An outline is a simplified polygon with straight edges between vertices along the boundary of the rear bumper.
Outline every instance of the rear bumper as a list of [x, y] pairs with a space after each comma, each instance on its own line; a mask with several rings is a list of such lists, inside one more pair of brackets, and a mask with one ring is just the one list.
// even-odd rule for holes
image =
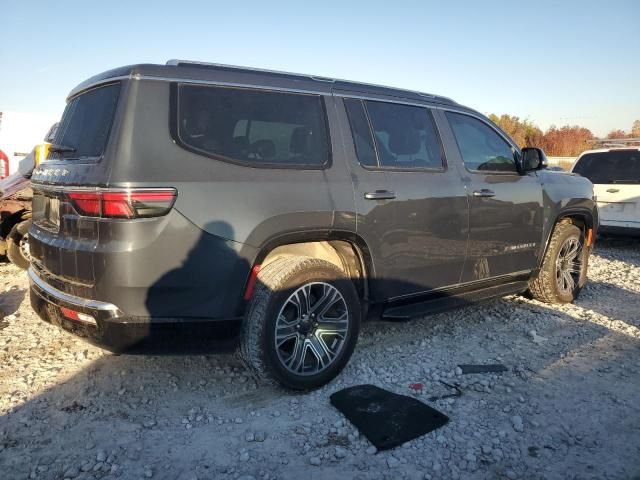
[[[93, 344], [114, 352], [123, 352], [147, 342], [169, 341], [173, 347], [181, 341], [196, 339], [201, 341], [218, 336], [231, 337], [236, 335], [241, 323], [241, 318], [221, 319], [195, 319], [132, 317], [126, 316], [117, 306], [110, 303], [81, 298], [56, 289], [40, 278], [31, 267], [28, 271], [30, 286], [30, 295], [32, 307], [42, 320], [55, 325], [80, 337]], [[95, 322], [71, 320], [62, 315], [62, 306], [93, 317]]]

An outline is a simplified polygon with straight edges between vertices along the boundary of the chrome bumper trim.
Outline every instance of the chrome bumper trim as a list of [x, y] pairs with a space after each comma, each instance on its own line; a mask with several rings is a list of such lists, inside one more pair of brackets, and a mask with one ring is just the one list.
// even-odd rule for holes
[[110, 303], [87, 299], [68, 294], [56, 289], [42, 280], [31, 267], [28, 270], [29, 281], [33, 284], [35, 284], [42, 293], [46, 300], [54, 302], [57, 300], [75, 306], [109, 313], [113, 317], [117, 317], [123, 314], [116, 305]]

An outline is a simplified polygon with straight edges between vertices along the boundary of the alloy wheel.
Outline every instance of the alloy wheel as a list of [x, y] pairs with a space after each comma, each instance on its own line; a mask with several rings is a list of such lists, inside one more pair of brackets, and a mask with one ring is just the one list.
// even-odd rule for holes
[[20, 240], [19, 243], [19, 248], [20, 252], [24, 258], [28, 261], [32, 260], [31, 259], [31, 258], [28, 234], [24, 234]]
[[349, 327], [349, 312], [345, 299], [338, 289], [329, 283], [313, 282], [301, 286], [288, 297], [279, 312], [275, 327], [275, 345], [279, 361], [289, 371], [297, 375], [314, 375], [324, 370], [334, 362], [345, 344]]
[[580, 276], [582, 272], [582, 246], [578, 237], [569, 237], [563, 244], [560, 249], [556, 263], [556, 280], [558, 288], [564, 295], [571, 295], [575, 289], [579, 282]]

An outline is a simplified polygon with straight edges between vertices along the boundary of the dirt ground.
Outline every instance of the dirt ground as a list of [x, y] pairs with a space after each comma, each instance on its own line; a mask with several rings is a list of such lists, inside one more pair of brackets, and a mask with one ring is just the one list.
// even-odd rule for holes
[[[290, 394], [257, 384], [234, 354], [178, 355], [111, 355], [39, 320], [29, 306], [26, 274], [9, 264], [0, 264], [0, 476], [6, 479], [259, 479], [407, 478], [412, 479], [627, 479], [640, 478], [640, 240], [600, 240], [591, 259], [589, 282], [575, 305], [553, 307], [516, 296], [404, 323], [371, 322], [364, 325], [354, 357], [336, 381], [310, 394]], [[391, 451], [379, 452], [329, 404], [328, 395], [346, 386], [371, 383], [398, 393], [416, 396], [451, 417], [447, 425]], [[498, 363], [508, 366], [508, 373], [459, 375], [458, 363]], [[462, 396], [433, 401], [428, 397], [452, 393], [439, 380], [461, 385]], [[422, 392], [410, 389], [412, 383], [422, 383]]]

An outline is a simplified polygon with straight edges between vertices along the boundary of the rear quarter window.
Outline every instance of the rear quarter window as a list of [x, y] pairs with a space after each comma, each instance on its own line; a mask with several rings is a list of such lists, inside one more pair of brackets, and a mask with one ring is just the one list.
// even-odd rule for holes
[[102, 156], [106, 145], [114, 118], [120, 91], [120, 83], [114, 83], [87, 91], [71, 99], [66, 107], [53, 139], [54, 144], [65, 147], [67, 151], [51, 151], [49, 159], [72, 159], [95, 158]]
[[284, 93], [258, 90], [212, 86], [173, 84], [172, 89], [172, 134], [179, 145], [191, 151], [221, 160], [254, 166], [321, 168], [329, 163], [330, 153], [323, 102], [320, 95]]
[[587, 178], [594, 184], [631, 183], [637, 184], [640, 183], [640, 151], [636, 150], [620, 150], [618, 151], [600, 152], [588, 153], [582, 156], [573, 168], [573, 172]]

